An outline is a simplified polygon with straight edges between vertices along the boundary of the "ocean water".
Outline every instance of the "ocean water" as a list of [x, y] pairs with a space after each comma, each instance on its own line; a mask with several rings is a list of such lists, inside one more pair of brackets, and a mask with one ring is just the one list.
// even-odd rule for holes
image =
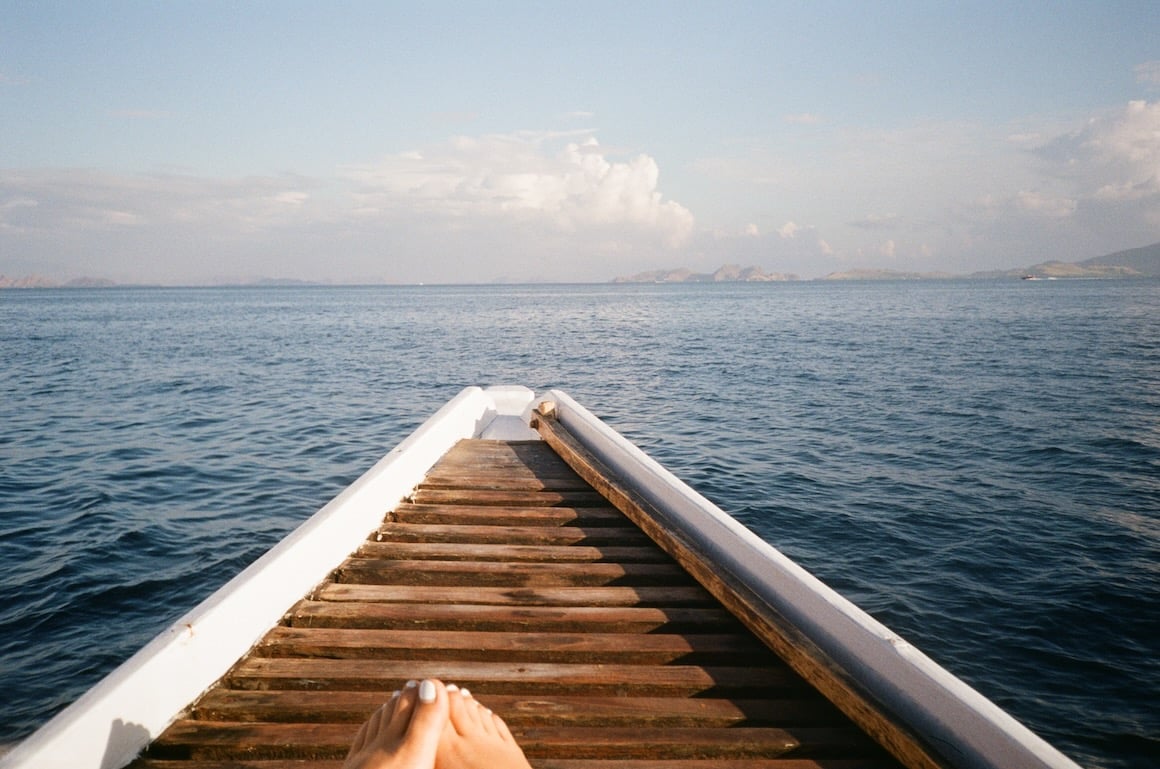
[[975, 281], [688, 285], [37, 290], [0, 293], [0, 744], [25, 736], [304, 520], [467, 384], [514, 384], [563, 388], [719, 505], [1087, 767], [1152, 767], [1160, 741], [1160, 281]]

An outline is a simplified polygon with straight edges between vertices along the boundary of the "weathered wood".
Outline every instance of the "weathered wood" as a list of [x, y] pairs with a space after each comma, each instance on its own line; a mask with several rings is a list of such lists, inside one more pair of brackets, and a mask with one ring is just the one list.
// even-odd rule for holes
[[229, 686], [240, 689], [373, 690], [388, 694], [411, 678], [443, 677], [467, 686], [482, 697], [487, 693], [560, 694], [600, 694], [618, 696], [666, 696], [689, 697], [761, 692], [785, 694], [806, 691], [799, 680], [785, 669], [732, 667], [711, 668], [687, 665], [644, 666], [456, 661], [412, 661], [302, 659], [250, 657], [228, 674]]
[[402, 585], [330, 584], [324, 586], [314, 595], [317, 601], [441, 604], [466, 604], [508, 606], [576, 606], [580, 607], [641, 606], [703, 606], [716, 605], [711, 596], [700, 586], [589, 587], [585, 588], [557, 587], [517, 588], [495, 587], [421, 587]]
[[611, 525], [621, 527], [626, 521], [624, 515], [602, 500], [605, 506], [577, 507], [513, 507], [498, 505], [482, 507], [469, 505], [424, 505], [404, 502], [387, 515], [387, 522], [410, 523], [470, 523], [494, 525], [522, 525], [530, 523], [540, 526], [580, 524], [587, 526]]
[[596, 562], [643, 563], [672, 563], [672, 559], [655, 545], [631, 546], [591, 546], [585, 545], [551, 546], [487, 544], [436, 543], [368, 542], [358, 549], [355, 557], [370, 560], [431, 560], [574, 563]]
[[416, 504], [439, 504], [444, 505], [463, 504], [540, 507], [561, 505], [571, 507], [598, 506], [606, 501], [598, 494], [592, 490], [578, 491], [555, 491], [551, 490], [537, 491], [504, 490], [448, 489], [430, 489], [421, 487], [412, 494], [411, 501]]
[[508, 563], [486, 562], [350, 559], [335, 572], [334, 581], [356, 583], [502, 586], [513, 587], [692, 584], [692, 580], [679, 566], [669, 563]]
[[930, 745], [887, 708], [772, 607], [753, 593], [743, 581], [724, 571], [705, 554], [687, 534], [667, 528], [660, 523], [662, 518], [649, 502], [629, 487], [587, 450], [555, 419], [540, 417], [533, 425], [558, 454], [580, 475], [644, 531], [786, 662], [909, 769], [945, 769], [951, 765], [941, 758], [935, 746]]
[[525, 606], [469, 604], [362, 603], [319, 601], [302, 601], [291, 612], [286, 623], [296, 627], [395, 628], [404, 629], [551, 632], [651, 633], [666, 629], [670, 631], [725, 630], [738, 627], [735, 619], [720, 607], [702, 608], [675, 607], [671, 608], [604, 606]]
[[589, 485], [578, 477], [570, 477], [546, 479], [530, 473], [522, 476], [514, 475], [502, 478], [480, 473], [478, 468], [472, 468], [471, 472], [460, 473], [444, 471], [440, 474], [432, 473], [425, 478], [423, 484], [426, 489], [514, 490], [519, 491], [589, 491]]
[[[758, 727], [710, 728], [698, 727], [630, 728], [606, 727], [532, 727], [511, 729], [529, 759], [565, 755], [577, 758], [629, 759], [745, 757], [766, 758], [781, 756], [824, 756], [845, 750], [872, 749], [865, 735], [853, 729], [805, 727]], [[258, 752], [278, 758], [343, 758], [359, 727], [349, 723], [251, 723], [188, 721], [179, 721], [168, 730], [169, 743], [152, 751], [158, 758], [247, 758]]]
[[469, 440], [458, 443], [352, 556], [300, 603], [182, 719], [158, 739], [135, 769], [338, 769], [359, 723], [406, 680], [430, 676], [465, 685], [508, 721], [536, 769], [898, 769], [897, 765], [811, 688], [649, 536], [654, 532], [625, 516], [542, 441], [514, 442]]
[[[537, 726], [609, 726], [650, 728], [679, 727], [725, 728], [739, 726], [806, 726], [831, 724], [837, 716], [833, 707], [816, 699], [735, 699], [648, 697], [603, 697], [566, 695], [540, 696], [488, 694], [488, 706], [503, 713], [507, 723], [514, 728]], [[260, 691], [218, 690], [209, 694], [197, 705], [196, 716], [204, 720], [272, 723], [301, 721], [361, 723], [382, 701], [379, 692], [266, 690]]]
[[635, 633], [498, 632], [286, 627], [273, 629], [254, 653], [262, 656], [276, 656], [363, 659], [473, 660], [500, 656], [510, 662], [536, 662], [658, 665], [675, 664], [733, 665], [777, 664], [767, 649], [748, 633]]
[[387, 524], [379, 529], [377, 541], [441, 543], [548, 545], [563, 546], [578, 544], [590, 545], [611, 544], [629, 545], [650, 542], [639, 529], [630, 526], [589, 528], [577, 526], [558, 527], [443, 524], [412, 524]]

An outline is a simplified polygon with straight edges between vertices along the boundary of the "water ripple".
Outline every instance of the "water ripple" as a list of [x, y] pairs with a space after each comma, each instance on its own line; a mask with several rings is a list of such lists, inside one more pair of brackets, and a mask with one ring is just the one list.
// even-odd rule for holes
[[707, 496], [1081, 762], [1120, 769], [1150, 766], [1160, 728], [1152, 701], [1160, 683], [1160, 354], [1160, 285], [1149, 281], [1060, 283], [963, 283], [730, 286], [454, 287], [411, 289], [142, 290], [6, 292], [0, 305], [0, 387], [0, 654], [0, 684], [6, 693], [0, 744], [27, 733], [293, 529], [466, 384], [518, 383], [539, 389], [561, 386]]

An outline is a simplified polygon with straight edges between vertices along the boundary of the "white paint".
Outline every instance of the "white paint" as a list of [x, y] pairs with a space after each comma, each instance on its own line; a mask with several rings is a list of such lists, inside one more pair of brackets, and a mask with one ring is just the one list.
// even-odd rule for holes
[[664, 515], [663, 525], [692, 537], [721, 569], [734, 575], [803, 631], [834, 660], [924, 736], [953, 756], [957, 766], [985, 769], [1078, 769], [1077, 765], [1015, 719], [740, 524], [561, 391], [554, 390], [535, 400], [556, 402], [561, 423], [594, 455], [625, 479]]
[[489, 388], [467, 387], [361, 477], [275, 547], [174, 624], [26, 740], [0, 759], [1, 769], [116, 769], [129, 763], [276, 623], [294, 603], [313, 589], [378, 526], [387, 511], [410, 492], [430, 468], [458, 439], [482, 435], [497, 419], [502, 427], [525, 412], [534, 394], [525, 388]]

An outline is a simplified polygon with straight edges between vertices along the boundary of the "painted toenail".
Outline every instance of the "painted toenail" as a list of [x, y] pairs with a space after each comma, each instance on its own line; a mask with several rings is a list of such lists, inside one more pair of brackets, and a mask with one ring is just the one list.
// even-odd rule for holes
[[429, 680], [424, 680], [419, 686], [419, 700], [426, 704], [432, 703], [436, 700], [437, 694], [437, 690], [433, 681]]
[[465, 698], [470, 698], [471, 696], [471, 692], [466, 688], [462, 688], [460, 691], [461, 696]]
[[406, 682], [405, 687], [408, 689], [416, 687], [418, 685], [418, 681], [414, 680], [410, 680]]
[[450, 683], [445, 686], [447, 691], [452, 692], [458, 691], [459, 687], [454, 683]]

